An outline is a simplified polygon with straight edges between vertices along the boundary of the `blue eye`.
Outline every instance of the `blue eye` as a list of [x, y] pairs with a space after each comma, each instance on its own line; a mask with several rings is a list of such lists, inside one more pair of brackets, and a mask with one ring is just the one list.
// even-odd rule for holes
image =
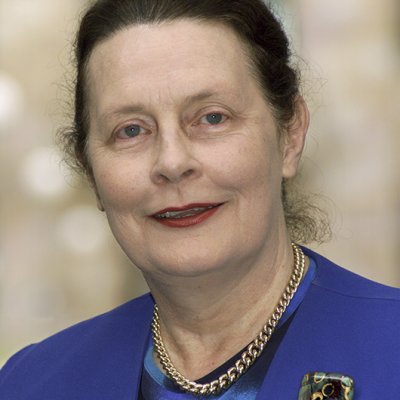
[[212, 125], [216, 125], [221, 123], [222, 121], [223, 123], [224, 118], [223, 114], [219, 113], [210, 113], [205, 116], [206, 121], [210, 124]]
[[128, 137], [132, 138], [135, 137], [141, 133], [141, 127], [138, 125], [129, 125], [129, 126], [123, 129], [123, 133]]

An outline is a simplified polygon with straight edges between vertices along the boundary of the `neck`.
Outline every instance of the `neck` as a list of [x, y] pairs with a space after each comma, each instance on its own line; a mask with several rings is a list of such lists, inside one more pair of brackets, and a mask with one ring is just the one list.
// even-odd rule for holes
[[159, 308], [162, 336], [168, 352], [176, 368], [186, 377], [193, 380], [202, 377], [231, 357], [253, 340], [273, 312], [289, 280], [293, 270], [293, 256], [290, 244], [286, 242], [284, 246], [274, 248], [275, 251], [269, 253], [269, 257], [258, 260], [241, 260], [235, 266], [230, 265], [227, 270], [221, 268], [205, 276], [190, 278], [180, 278], [156, 279], [146, 276], [147, 281]]

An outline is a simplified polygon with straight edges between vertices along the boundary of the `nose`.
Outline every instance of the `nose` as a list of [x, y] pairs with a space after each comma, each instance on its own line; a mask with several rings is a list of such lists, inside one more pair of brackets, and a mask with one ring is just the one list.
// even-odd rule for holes
[[188, 179], [192, 179], [200, 175], [200, 164], [194, 154], [193, 144], [187, 136], [182, 132], [178, 130], [174, 130], [174, 132], [166, 133], [159, 133], [153, 166], [151, 172], [151, 178], [153, 182], [157, 184], [170, 183], [179, 183], [184, 180]]

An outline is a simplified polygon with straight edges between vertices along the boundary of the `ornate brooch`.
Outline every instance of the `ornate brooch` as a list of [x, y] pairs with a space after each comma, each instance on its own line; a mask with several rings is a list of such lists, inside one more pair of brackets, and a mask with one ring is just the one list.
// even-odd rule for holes
[[298, 400], [353, 400], [354, 394], [354, 381], [351, 377], [338, 373], [333, 373], [316, 372], [305, 374], [302, 381], [300, 390]]

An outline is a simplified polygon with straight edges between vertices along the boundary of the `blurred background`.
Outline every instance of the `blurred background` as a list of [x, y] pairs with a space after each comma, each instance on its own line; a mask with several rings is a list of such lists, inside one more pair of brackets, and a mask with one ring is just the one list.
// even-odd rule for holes
[[[64, 167], [55, 143], [55, 131], [68, 122], [71, 98], [68, 89], [71, 78], [71, 45], [79, 16], [87, 2], [82, 0], [0, 0], [0, 365], [13, 353], [26, 344], [38, 341], [67, 326], [105, 311], [146, 291], [142, 277], [121, 252], [110, 233], [104, 215], [97, 211], [94, 196], [83, 182]], [[303, 184], [307, 188], [326, 197], [323, 206], [330, 213], [334, 234], [331, 242], [313, 248], [349, 269], [387, 285], [400, 286], [400, 223], [400, 161], [398, 155], [400, 143], [400, 6], [398, 0], [275, 0], [275, 7], [291, 37], [296, 55], [294, 60], [304, 72], [304, 91], [312, 113], [312, 122], [303, 169]]]

